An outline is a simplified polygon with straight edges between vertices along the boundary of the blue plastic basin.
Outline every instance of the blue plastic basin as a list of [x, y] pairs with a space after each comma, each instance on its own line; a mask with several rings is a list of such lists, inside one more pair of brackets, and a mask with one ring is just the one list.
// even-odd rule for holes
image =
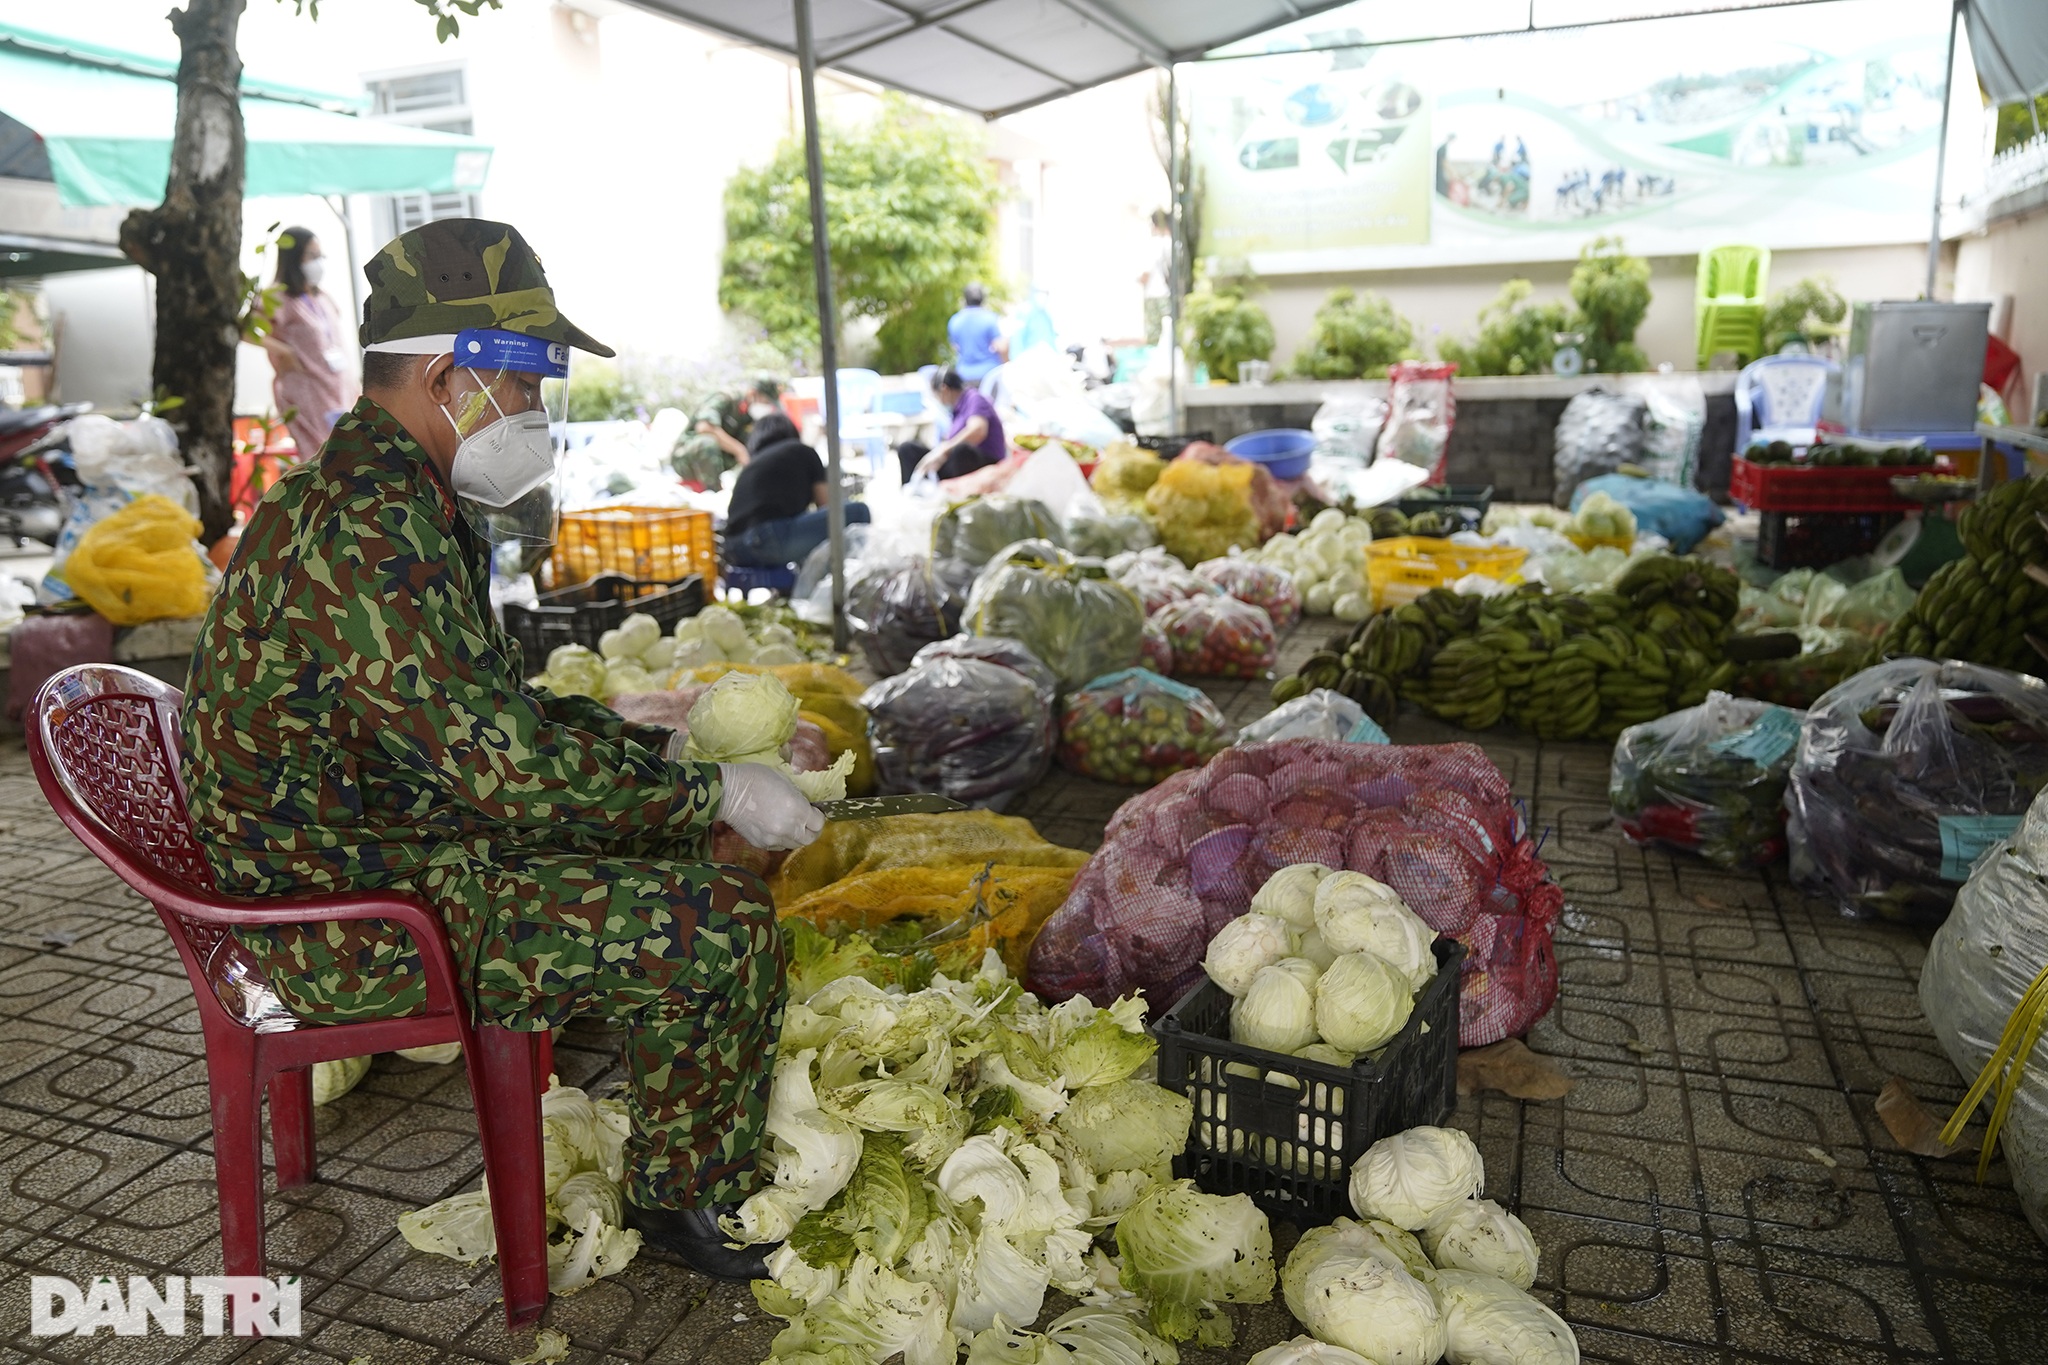
[[1274, 478], [1285, 480], [1299, 478], [1306, 474], [1317, 439], [1312, 432], [1299, 429], [1268, 429], [1243, 434], [1225, 443], [1226, 451], [1241, 458], [1263, 464]]

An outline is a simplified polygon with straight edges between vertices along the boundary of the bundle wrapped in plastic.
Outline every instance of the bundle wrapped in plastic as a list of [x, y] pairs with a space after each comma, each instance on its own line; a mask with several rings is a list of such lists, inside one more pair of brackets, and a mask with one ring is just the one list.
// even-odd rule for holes
[[1111, 577], [1137, 595], [1148, 618], [1165, 606], [1194, 597], [1211, 597], [1221, 595], [1222, 589], [1188, 569], [1181, 561], [1162, 548], [1153, 548], [1120, 554], [1105, 562]]
[[864, 562], [846, 585], [846, 614], [861, 648], [874, 672], [886, 676], [904, 671], [920, 647], [955, 634], [960, 628], [967, 587], [972, 578], [973, 569], [957, 561], [935, 561], [920, 556], [893, 560]]
[[1824, 694], [1877, 661], [1879, 648], [1870, 638], [1850, 630], [1804, 625], [1795, 627], [1803, 648], [1798, 655], [1787, 658], [1747, 661], [1741, 665], [1733, 690], [1743, 696], [1797, 709], [1809, 708]]
[[1232, 732], [1226, 720], [1207, 695], [1142, 668], [1131, 668], [1102, 677], [1069, 696], [1060, 714], [1058, 756], [1062, 766], [1084, 776], [1130, 785], [1150, 786], [1177, 772], [1200, 765], [1232, 742]]
[[1063, 900], [1086, 853], [1048, 843], [1027, 820], [972, 811], [948, 815], [913, 815], [828, 823], [819, 839], [788, 857], [769, 885], [781, 919], [802, 918], [831, 933], [852, 930], [871, 935], [891, 923], [913, 916], [927, 928], [922, 945], [938, 958], [938, 969], [963, 979], [979, 965], [984, 948], [995, 947], [1018, 973], [1035, 932]]
[[985, 567], [973, 582], [964, 618], [965, 629], [976, 636], [997, 636], [1018, 640], [1051, 668], [1064, 688], [1078, 687], [1090, 679], [1134, 664], [1140, 653], [1145, 617], [1137, 596], [1109, 578], [1100, 561], [1076, 558], [1048, 541], [1024, 541]]
[[1253, 477], [1265, 471], [1244, 461], [1220, 464], [1182, 457], [1173, 461], [1145, 496], [1145, 506], [1157, 526], [1162, 546], [1185, 563], [1196, 563], [1227, 554], [1233, 548], [1252, 550], [1262, 544], [1259, 519], [1252, 500]]
[[943, 659], [974, 659], [1008, 668], [1025, 676], [1039, 689], [1049, 708], [1053, 702], [1059, 689], [1057, 678], [1044, 662], [1019, 641], [995, 636], [984, 637], [962, 634], [924, 646], [911, 661], [914, 668]]
[[1163, 631], [1157, 623], [1148, 618], [1145, 624], [1141, 644], [1141, 661], [1143, 666], [1163, 676], [1171, 676], [1174, 659], [1172, 647]]
[[1196, 566], [1195, 574], [1219, 587], [1231, 597], [1258, 607], [1265, 611], [1276, 631], [1284, 631], [1298, 622], [1302, 612], [1302, 598], [1290, 575], [1280, 569], [1238, 556], [1207, 561]]
[[1076, 879], [1072, 895], [1037, 937], [1030, 959], [1030, 988], [1055, 999], [1080, 993], [1098, 1001], [1139, 990], [1160, 1010], [1202, 978], [1201, 962], [1210, 937], [1243, 912], [1253, 894], [1277, 868], [1309, 862], [1366, 873], [1389, 886], [1434, 929], [1459, 938], [1469, 949], [1461, 986], [1460, 1045], [1477, 1046], [1522, 1033], [1550, 1007], [1558, 985], [1551, 936], [1563, 899], [1524, 831], [1506, 780], [1476, 745], [1388, 746], [1291, 740], [1236, 746], [1126, 802], [1109, 824], [1103, 845]]
[[1715, 691], [1701, 704], [1622, 731], [1613, 753], [1609, 791], [1611, 806], [1625, 834], [1636, 843], [1660, 843], [1696, 854], [1726, 869], [1766, 865], [1783, 853], [1783, 792], [1804, 719], [1802, 712]]
[[1057, 519], [1045, 504], [1035, 499], [992, 493], [955, 504], [939, 514], [932, 525], [932, 553], [935, 560], [955, 559], [977, 569], [1013, 544], [1025, 540], [1044, 540], [1063, 545], [1065, 536]]
[[[1919, 1002], [1937, 1040], [1964, 1078], [1976, 1078], [2006, 1040], [2009, 1022], [2029, 1023], [2020, 1007], [2038, 977], [2048, 968], [2048, 796], [2036, 799], [2012, 835], [1989, 846], [1996, 851], [1977, 864], [1955, 899], [1949, 918], [1933, 934], [1919, 978]], [[2022, 1209], [2038, 1236], [2048, 1240], [2048, 1072], [2038, 1048], [2018, 1073], [1997, 1141]]]
[[1277, 643], [1272, 621], [1263, 609], [1230, 596], [1219, 596], [1188, 599], [1162, 608], [1153, 619], [1164, 633], [1174, 653], [1175, 676], [1256, 678], [1266, 675], [1277, 659]]
[[1001, 809], [1018, 791], [1038, 783], [1048, 768], [1054, 737], [1051, 698], [1026, 674], [984, 659], [940, 657], [874, 685], [860, 699], [868, 714], [879, 791], [883, 794], [933, 792], [988, 809]]
[[1846, 914], [1931, 924], [1944, 918], [1977, 853], [2014, 829], [2048, 779], [2048, 687], [2033, 679], [1978, 665], [1908, 658], [1872, 666], [1826, 694], [1809, 710], [1786, 796], [1793, 876], [1832, 893]]
[[1066, 547], [1077, 555], [1105, 558], [1150, 547], [1158, 543], [1156, 531], [1149, 519], [1137, 512], [1123, 513], [1111, 512], [1097, 506], [1077, 506], [1070, 510], [1064, 525]]
[[1143, 510], [1147, 493], [1165, 471], [1166, 465], [1154, 452], [1125, 442], [1103, 448], [1089, 480], [1090, 486], [1113, 513], [1137, 513]]
[[1334, 742], [1386, 744], [1391, 741], [1382, 728], [1355, 701], [1332, 689], [1318, 688], [1282, 704], [1239, 730], [1239, 745], [1291, 739], [1310, 739]]

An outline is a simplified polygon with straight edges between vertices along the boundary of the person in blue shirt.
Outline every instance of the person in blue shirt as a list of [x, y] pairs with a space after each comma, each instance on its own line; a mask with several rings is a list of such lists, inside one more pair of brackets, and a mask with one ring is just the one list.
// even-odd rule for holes
[[986, 291], [980, 283], [969, 283], [963, 291], [963, 307], [948, 320], [948, 336], [956, 356], [955, 369], [968, 388], [977, 388], [981, 380], [1007, 358], [1008, 348], [998, 315], [986, 306]]
[[897, 447], [905, 486], [927, 471], [942, 480], [956, 478], [1000, 461], [1007, 454], [1006, 432], [990, 398], [969, 387], [958, 370], [948, 368], [933, 376], [933, 389], [939, 400], [951, 410], [951, 422], [945, 438], [936, 446], [929, 448], [917, 441], [906, 441]]

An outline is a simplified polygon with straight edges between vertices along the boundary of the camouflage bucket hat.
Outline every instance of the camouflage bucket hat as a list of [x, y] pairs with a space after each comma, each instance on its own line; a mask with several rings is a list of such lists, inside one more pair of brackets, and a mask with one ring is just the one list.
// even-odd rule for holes
[[452, 334], [468, 328], [495, 328], [567, 344], [605, 358], [615, 353], [567, 320], [558, 310], [538, 257], [511, 225], [477, 219], [447, 219], [431, 222], [389, 241], [363, 268], [370, 285], [358, 338], [364, 347], [407, 338]]

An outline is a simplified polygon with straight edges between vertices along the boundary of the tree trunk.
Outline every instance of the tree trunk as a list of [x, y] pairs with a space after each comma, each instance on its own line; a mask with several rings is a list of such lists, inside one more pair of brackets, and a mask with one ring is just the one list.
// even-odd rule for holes
[[132, 210], [119, 232], [122, 251], [156, 278], [153, 380], [157, 397], [183, 400], [162, 414], [178, 432], [185, 461], [195, 467], [204, 538], [209, 544], [229, 530], [234, 382], [244, 288], [241, 260], [245, 141], [239, 98], [238, 24], [247, 0], [191, 0], [168, 16], [181, 44], [174, 139], [164, 202], [153, 210]]

